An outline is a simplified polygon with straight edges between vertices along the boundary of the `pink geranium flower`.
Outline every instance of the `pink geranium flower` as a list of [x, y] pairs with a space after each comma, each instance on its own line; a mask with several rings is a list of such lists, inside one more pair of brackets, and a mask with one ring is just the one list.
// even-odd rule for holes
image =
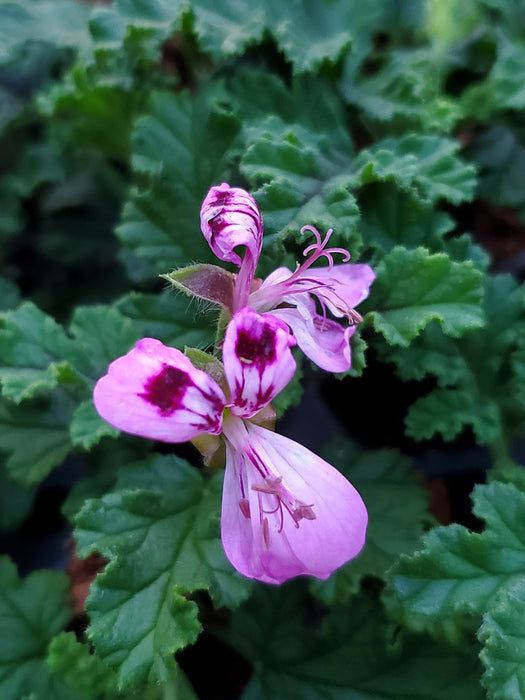
[[[355, 324], [363, 320], [354, 308], [368, 296], [370, 286], [375, 278], [375, 273], [369, 265], [349, 263], [349, 253], [343, 248], [327, 248], [332, 231], [328, 231], [323, 239], [314, 227], [306, 226], [301, 229], [302, 234], [307, 231], [315, 235], [315, 242], [303, 251], [307, 259], [293, 272], [284, 266], [276, 269], [257, 287], [254, 277], [257, 262], [262, 245], [263, 228], [261, 215], [254, 199], [245, 191], [239, 188], [230, 188], [226, 182], [211, 188], [203, 202], [201, 210], [201, 228], [206, 239], [219, 259], [237, 264], [239, 268], [234, 290], [233, 310], [248, 306], [262, 313], [269, 312], [286, 322], [294, 334], [298, 344], [307, 357], [323, 369], [334, 372], [347, 371], [351, 365], [350, 339], [355, 331]], [[327, 267], [311, 267], [321, 257], [327, 258]], [[343, 254], [343, 264], [334, 264], [333, 254]], [[348, 322], [346, 326], [328, 317], [327, 312], [339, 319], [346, 318]], [[242, 260], [237, 251], [238, 246], [246, 247]]]
[[269, 403], [291, 379], [296, 367], [290, 348], [296, 343], [283, 321], [270, 315], [261, 315], [248, 308], [237, 311], [227, 328], [223, 348], [224, 375], [215, 379], [193, 365], [184, 354], [153, 339], [143, 339], [126, 355], [117, 359], [109, 366], [108, 373], [97, 382], [94, 392], [95, 407], [104, 419], [125, 432], [167, 442], [177, 443], [199, 438], [203, 433], [212, 436], [222, 435], [227, 450], [221, 521], [221, 536], [226, 555], [235, 568], [246, 576], [270, 583], [281, 583], [289, 578], [304, 574], [324, 578], [359, 553], [364, 543], [367, 520], [366, 509], [357, 491], [335, 468], [302, 446], [259, 425], [261, 415], [268, 411]]

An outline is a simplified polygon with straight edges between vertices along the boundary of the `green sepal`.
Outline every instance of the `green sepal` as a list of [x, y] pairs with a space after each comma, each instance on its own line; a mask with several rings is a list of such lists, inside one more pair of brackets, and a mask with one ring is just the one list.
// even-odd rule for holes
[[165, 274], [159, 275], [164, 279], [168, 280], [175, 288], [190, 296], [205, 300], [222, 307], [233, 312], [234, 277], [231, 273], [220, 267], [209, 264], [196, 264]]
[[191, 361], [196, 368], [207, 373], [220, 385], [225, 382], [225, 376], [223, 364], [214, 356], [197, 348], [189, 347], [184, 347], [184, 353]]

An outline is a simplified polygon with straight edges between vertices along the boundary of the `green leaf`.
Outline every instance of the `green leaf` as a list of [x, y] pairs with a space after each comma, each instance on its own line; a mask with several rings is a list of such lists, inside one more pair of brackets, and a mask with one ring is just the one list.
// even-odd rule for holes
[[2, 459], [0, 463], [0, 530], [13, 530], [21, 524], [31, 511], [36, 493], [36, 489], [32, 487], [25, 487], [12, 480], [7, 473]]
[[367, 115], [380, 122], [388, 122], [400, 118], [420, 129], [442, 132], [449, 132], [461, 115], [461, 111], [456, 103], [440, 92], [439, 88], [445, 68], [442, 54], [431, 47], [426, 46], [422, 48], [394, 50], [383, 57], [378, 70], [371, 75], [369, 68], [356, 75], [353, 57], [345, 63], [341, 88], [344, 96], [352, 104], [363, 110]]
[[65, 394], [54, 392], [50, 397], [31, 400], [19, 406], [5, 399], [0, 401], [0, 450], [7, 452], [6, 467], [11, 477], [26, 486], [34, 485], [46, 477], [49, 472], [63, 461], [71, 449], [68, 427], [73, 409], [71, 401]]
[[427, 439], [438, 431], [448, 440], [458, 434], [466, 424], [472, 426], [480, 444], [495, 443], [506, 444], [515, 436], [521, 434], [524, 417], [521, 395], [523, 382], [520, 373], [520, 343], [524, 333], [522, 291], [509, 275], [486, 275], [484, 279], [485, 291], [483, 309], [486, 320], [485, 327], [467, 332], [460, 339], [446, 337], [434, 321], [406, 348], [384, 347], [379, 350], [385, 360], [394, 361], [403, 380], [420, 380], [430, 374], [436, 376], [439, 386], [435, 391], [417, 400], [410, 408], [406, 420], [409, 434], [417, 439]]
[[358, 698], [362, 700], [455, 700], [459, 698], [484, 698], [478, 682], [479, 663], [474, 652], [466, 646], [462, 649], [453, 649], [424, 637], [402, 634], [392, 645], [392, 633], [384, 619], [379, 605], [370, 596], [360, 595], [346, 608], [333, 608], [324, 619], [320, 630], [316, 621], [318, 613], [295, 582], [278, 588], [260, 587], [249, 601], [234, 614], [232, 622], [235, 647], [254, 664], [254, 673], [243, 695], [243, 700], [268, 700], [279, 697], [300, 698], [307, 700], [336, 700], [340, 698]]
[[2, 384], [2, 394], [18, 403], [45, 389], [52, 389], [60, 384], [65, 386], [79, 384], [85, 393], [92, 383], [91, 379], [99, 376], [113, 359], [129, 349], [138, 338], [132, 323], [115, 309], [104, 306], [79, 307], [75, 312], [70, 328], [71, 337], [49, 316], [45, 314], [30, 302], [26, 302], [17, 309], [0, 314], [0, 377]]
[[417, 400], [410, 410], [406, 418], [407, 434], [420, 440], [429, 439], [438, 432], [447, 440], [452, 440], [460, 433], [465, 426], [470, 424], [480, 444], [489, 444], [497, 441], [503, 431], [500, 413], [496, 404], [489, 402], [479, 405], [477, 395], [461, 389], [446, 388], [436, 390], [428, 395]]
[[401, 187], [410, 191], [423, 202], [434, 203], [443, 198], [455, 204], [472, 199], [477, 181], [474, 167], [461, 161], [457, 155], [459, 144], [455, 141], [437, 136], [427, 136], [416, 134], [410, 134], [398, 139], [386, 139], [361, 152], [352, 166], [359, 184], [380, 181], [393, 181]]
[[224, 95], [220, 94], [219, 101], [231, 104], [232, 111], [239, 115], [245, 125], [246, 132], [250, 134], [253, 127], [259, 127], [271, 115], [278, 117], [284, 124], [299, 124], [312, 131], [329, 135], [331, 142], [340, 144], [342, 148], [352, 151], [352, 145], [349, 139], [344, 109], [340, 99], [332, 84], [317, 74], [305, 74], [293, 77], [291, 81], [285, 81], [273, 73], [266, 71], [244, 69], [235, 74], [233, 78], [226, 81]]
[[[80, 307], [76, 309], [70, 327], [70, 335], [52, 319], [28, 301], [16, 310], [0, 315], [3, 326], [0, 331], [0, 376], [5, 399], [0, 405], [0, 449], [9, 452], [7, 467], [13, 478], [27, 485], [34, 484], [43, 478], [68, 455], [74, 445], [89, 449], [105, 435], [115, 437], [119, 432], [101, 420], [93, 409], [90, 394], [95, 380], [105, 372], [109, 363], [130, 349], [139, 336], [132, 323], [115, 308], [103, 306]], [[9, 398], [17, 402], [17, 407]]]
[[1, 557], [0, 562], [0, 650], [0, 692], [3, 698], [14, 699], [30, 695], [36, 700], [78, 700], [78, 696], [72, 693], [57, 679], [52, 676], [45, 662], [47, 645], [69, 620], [70, 612], [66, 602], [69, 581], [64, 574], [56, 572], [34, 572], [21, 581], [14, 566], [7, 557]]
[[474, 513], [487, 524], [482, 534], [473, 533], [458, 525], [436, 528], [425, 537], [422, 549], [410, 557], [403, 557], [392, 571], [386, 601], [390, 613], [398, 620], [412, 629], [443, 633], [457, 640], [463, 627], [470, 627], [496, 605], [499, 595], [503, 599], [516, 583], [521, 580], [525, 559], [525, 494], [512, 484], [496, 482], [475, 487], [473, 494]]
[[206, 317], [200, 312], [198, 303], [188, 303], [188, 298], [171, 290], [167, 290], [159, 294], [144, 294], [132, 292], [119, 300], [116, 304], [116, 308], [126, 317], [131, 319], [139, 337], [153, 337], [167, 344], [182, 350], [185, 346], [198, 347], [204, 350], [213, 344], [215, 335], [214, 313]]
[[[105, 372], [110, 362], [129, 351], [139, 338], [138, 332], [131, 321], [123, 316], [118, 309], [101, 305], [95, 305], [86, 307], [78, 307], [75, 311], [69, 329], [76, 343], [77, 347], [81, 348], [88, 361], [79, 366], [90, 378], [96, 380]], [[91, 388], [93, 382], [89, 382]]]
[[104, 693], [116, 693], [117, 687], [116, 676], [110, 668], [104, 665], [98, 656], [91, 653], [89, 645], [79, 642], [73, 632], [63, 632], [52, 639], [48, 649], [47, 663], [54, 674], [61, 678], [68, 687], [80, 694], [88, 694], [88, 697], [95, 696]]
[[457, 337], [469, 330], [483, 325], [484, 320], [481, 306], [483, 276], [471, 262], [455, 263], [445, 254], [431, 254], [421, 247], [411, 251], [397, 246], [386, 255], [376, 269], [377, 277], [363, 310], [374, 309], [367, 315], [374, 327], [391, 344], [406, 346], [433, 320], [438, 321], [446, 334]]
[[75, 380], [74, 372], [65, 358], [73, 357], [78, 359], [79, 353], [76, 345], [65, 333], [62, 327], [30, 302], [26, 302], [15, 311], [8, 311], [0, 314], [0, 377], [3, 395], [18, 403], [34, 395], [36, 391], [53, 388], [63, 382], [67, 383]]
[[398, 244], [411, 249], [422, 245], [433, 252], [440, 252], [443, 247], [443, 237], [453, 229], [454, 223], [450, 216], [425, 203], [409, 192], [400, 189], [392, 182], [374, 182], [364, 186], [359, 192], [358, 198], [361, 214], [360, 230], [362, 234], [364, 246], [373, 248], [384, 253], [388, 252]]
[[95, 654], [89, 644], [78, 641], [74, 633], [70, 632], [63, 632], [54, 638], [49, 644], [47, 662], [54, 675], [59, 678], [82, 698], [96, 698], [96, 700], [171, 700], [172, 696], [180, 700], [198, 700], [192, 688], [180, 667], [176, 667], [165, 685], [151, 685], [143, 687], [139, 687], [123, 692], [117, 691], [117, 680], [115, 672], [103, 663], [99, 657]]
[[353, 156], [353, 147], [348, 135], [342, 142], [334, 130], [334, 139], [298, 124], [288, 125], [276, 117], [270, 117], [249, 130], [247, 147], [241, 162], [241, 171], [254, 186], [261, 186], [255, 195], [262, 213], [265, 229], [263, 244], [267, 250], [292, 232], [296, 234], [303, 225], [310, 224], [323, 230], [333, 228], [340, 241], [349, 247], [354, 255], [360, 246], [360, 237], [355, 230], [359, 214], [355, 199], [349, 190], [355, 180], [347, 172]]
[[165, 680], [173, 663], [173, 652], [196, 640], [200, 630], [195, 603], [188, 599], [187, 593], [200, 589], [208, 589], [218, 605], [236, 605], [248, 592], [248, 583], [235, 573], [225, 558], [218, 536], [219, 507], [222, 473], [208, 479], [183, 461], [173, 457], [158, 457], [122, 471], [116, 490], [101, 498], [88, 501], [76, 518], [79, 549], [83, 557], [96, 550], [109, 560], [109, 564], [93, 585], [87, 603], [91, 624], [88, 633], [102, 659], [117, 669], [120, 684], [126, 686], [139, 682]]
[[91, 398], [79, 404], [72, 416], [69, 428], [70, 437], [72, 445], [81, 447], [86, 450], [88, 450], [99, 442], [102, 438], [107, 436], [115, 438], [119, 436], [120, 432], [115, 428], [101, 418], [94, 406]]
[[253, 3], [249, 6], [239, 5], [229, 0], [223, 0], [213, 3], [208, 0], [199, 0], [191, 4], [195, 30], [202, 48], [217, 58], [240, 53], [249, 45], [261, 41], [266, 31], [272, 35], [280, 49], [291, 63], [295, 72], [314, 71], [326, 65], [333, 66], [350, 47], [354, 35], [364, 23], [360, 15], [368, 19], [378, 15], [375, 2], [364, 8], [356, 3], [345, 0], [336, 0], [331, 2], [312, 0], [294, 0], [286, 5], [268, 0]]
[[508, 588], [491, 611], [486, 614], [477, 636], [484, 645], [480, 657], [486, 669], [482, 679], [483, 684], [489, 692], [491, 698], [495, 700], [521, 700], [525, 693], [525, 641], [523, 632], [525, 617], [525, 589], [523, 579]]
[[213, 256], [199, 228], [199, 214], [201, 203], [209, 187], [228, 178], [240, 125], [235, 117], [211, 107], [203, 94], [194, 100], [186, 93], [177, 95], [159, 92], [152, 95], [149, 113], [137, 121], [133, 136], [133, 165], [141, 185], [132, 195], [123, 210], [122, 221], [116, 231], [126, 249], [148, 262], [146, 269], [131, 269], [132, 262], [128, 263], [132, 278], [151, 276], [194, 262], [213, 262]]
[[487, 122], [494, 119], [494, 114], [506, 110], [522, 110], [525, 106], [525, 92], [523, 85], [525, 74], [523, 67], [523, 62], [525, 58], [525, 49], [522, 36], [517, 40], [513, 40], [508, 34], [504, 35], [500, 32], [496, 42], [497, 55], [488, 77], [483, 82], [473, 84], [460, 98], [465, 110]]
[[337, 571], [326, 581], [313, 581], [312, 590], [328, 604], [343, 603], [358, 590], [360, 581], [365, 576], [385, 577], [385, 572], [391, 567], [401, 554], [410, 554], [415, 550], [424, 527], [431, 523], [432, 519], [428, 512], [428, 496], [416, 479], [410, 460], [392, 450], [385, 450], [360, 452], [349, 440], [334, 441], [323, 453], [324, 458], [339, 469], [359, 491], [368, 509], [369, 519], [365, 547], [358, 557]]
[[87, 20], [89, 8], [71, 0], [17, 0], [17, 2], [3, 2], [0, 6], [0, 65], [9, 59], [15, 46], [27, 42], [46, 42], [58, 47], [76, 49], [83, 53], [88, 52], [90, 43], [87, 28]]
[[509, 206], [516, 207], [522, 219], [525, 215], [525, 195], [519, 183], [525, 172], [525, 134], [522, 129], [512, 128], [499, 124], [495, 124], [474, 138], [468, 152], [469, 156], [477, 166], [480, 178], [477, 196], [498, 206]]
[[333, 0], [329, 2], [318, 2], [318, 0], [293, 0], [285, 6], [279, 3], [268, 3], [269, 7], [268, 17], [271, 31], [284, 54], [291, 62], [296, 73], [314, 71], [323, 66], [336, 64], [352, 44], [352, 20], [356, 13], [356, 4], [345, 0]]

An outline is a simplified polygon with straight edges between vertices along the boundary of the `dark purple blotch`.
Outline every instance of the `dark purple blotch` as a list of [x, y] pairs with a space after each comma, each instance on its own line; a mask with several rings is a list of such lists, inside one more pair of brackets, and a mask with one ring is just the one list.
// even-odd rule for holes
[[162, 416], [168, 416], [178, 409], [182, 408], [182, 400], [187, 389], [194, 384], [187, 373], [177, 368], [168, 365], [164, 365], [162, 370], [156, 375], [149, 377], [144, 387], [144, 392], [138, 395], [159, 409]]
[[265, 325], [262, 329], [261, 335], [251, 332], [247, 329], [241, 329], [238, 334], [235, 350], [237, 357], [250, 363], [260, 363], [261, 361], [265, 364], [271, 363], [275, 360], [276, 354], [275, 350], [276, 338], [274, 330]]

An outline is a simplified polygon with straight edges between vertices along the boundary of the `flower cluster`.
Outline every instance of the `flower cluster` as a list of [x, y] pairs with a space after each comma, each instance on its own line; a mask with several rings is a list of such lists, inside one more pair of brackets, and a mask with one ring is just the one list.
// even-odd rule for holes
[[[369, 288], [375, 278], [372, 268], [365, 264], [349, 264], [349, 252], [341, 248], [326, 248], [333, 230], [328, 231], [323, 239], [314, 227], [304, 226], [300, 233], [307, 231], [315, 235], [315, 242], [303, 251], [306, 261], [293, 272], [285, 267], [278, 268], [261, 283], [253, 278], [262, 245], [262, 222], [256, 203], [248, 193], [224, 183], [209, 190], [201, 209], [201, 228], [214, 253], [222, 260], [236, 263], [240, 268], [235, 284], [231, 307], [233, 311], [246, 306], [263, 313], [269, 311], [286, 322], [294, 334], [299, 346], [306, 356], [321, 368], [333, 372], [345, 372], [351, 365], [350, 338], [355, 330], [355, 324], [362, 320], [355, 307], [368, 296]], [[345, 317], [350, 324], [346, 327], [327, 317], [327, 309], [335, 317]], [[241, 244], [247, 247], [242, 263], [236, 250]], [[328, 265], [324, 267], [311, 267], [321, 257], [326, 258]], [[337, 253], [343, 254], [343, 264], [334, 264], [332, 256]], [[316, 299], [322, 312], [317, 312]]]
[[[307, 356], [323, 368], [338, 372], [351, 366], [349, 340], [359, 316], [353, 307], [366, 296], [374, 275], [367, 265], [349, 265], [347, 251], [326, 248], [330, 231], [323, 241], [315, 229], [309, 227], [317, 242], [304, 251], [311, 256], [293, 272], [280, 267], [261, 283], [254, 276], [262, 244], [262, 220], [256, 203], [246, 191], [223, 184], [210, 190], [201, 209], [201, 229], [216, 256], [240, 267], [236, 277], [215, 266], [194, 266], [170, 275], [172, 282], [188, 291], [221, 304], [230, 315], [222, 344], [222, 363], [203, 353], [193, 362], [187, 355], [152, 338], [141, 339], [128, 354], [115, 360], [94, 388], [94, 403], [102, 418], [127, 433], [170, 443], [192, 441], [208, 459], [224, 445], [226, 460], [220, 533], [226, 555], [235, 568], [247, 577], [276, 584], [305, 573], [323, 579], [359, 553], [364, 543], [368, 514], [359, 493], [335, 468], [299, 444], [274, 432], [268, 427], [274, 417], [271, 402], [290, 381], [297, 367], [291, 349], [297, 343]], [[346, 328], [326, 316], [328, 311], [337, 318], [346, 317], [350, 323]], [[322, 255], [329, 261], [326, 268], [310, 267]], [[335, 266], [332, 254], [342, 253], [346, 262]], [[237, 252], [240, 246], [245, 247], [242, 259]]]

